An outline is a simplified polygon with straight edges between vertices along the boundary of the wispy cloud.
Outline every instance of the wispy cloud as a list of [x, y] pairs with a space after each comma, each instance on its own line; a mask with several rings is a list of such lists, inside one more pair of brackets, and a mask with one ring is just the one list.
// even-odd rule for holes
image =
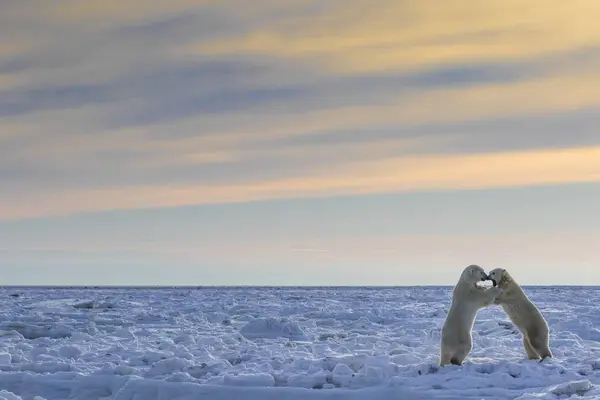
[[500, 5], [469, 1], [432, 2], [332, 1], [258, 1], [248, 10], [242, 1], [86, 1], [60, 1], [23, 0], [0, 5], [0, 56], [0, 189], [3, 195], [0, 213], [2, 219], [117, 209], [160, 207], [281, 198], [439, 189], [481, 188], [597, 181], [599, 136], [592, 129], [600, 120], [600, 29], [594, 18], [600, 6], [593, 1], [506, 2]]
[[459, 61], [523, 59], [597, 44], [600, 37], [600, 31], [593, 16], [600, 8], [594, 1], [584, 0], [568, 3], [557, 1], [534, 1], [525, 5], [519, 1], [504, 2], [500, 4], [456, 0], [445, 2], [443, 7], [434, 1], [410, 2], [358, 1], [341, 2], [319, 16], [300, 16], [274, 21], [247, 33], [193, 46], [191, 50], [220, 54], [247, 53], [312, 60], [317, 59], [327, 66], [339, 72], [378, 71], [399, 68], [413, 68]]
[[453, 190], [483, 188], [495, 188], [578, 182], [600, 182], [600, 147], [586, 147], [582, 148], [503, 152], [465, 155], [443, 155], [390, 158], [342, 165], [303, 176], [244, 181], [240, 183], [217, 183], [136, 185], [81, 188], [77, 189], [50, 187], [32, 193], [31, 189], [24, 187], [15, 189], [7, 194], [0, 209], [0, 219], [9, 219], [68, 214], [78, 212], [161, 207], [171, 207], [198, 204], [212, 204], [288, 198], [430, 190]]

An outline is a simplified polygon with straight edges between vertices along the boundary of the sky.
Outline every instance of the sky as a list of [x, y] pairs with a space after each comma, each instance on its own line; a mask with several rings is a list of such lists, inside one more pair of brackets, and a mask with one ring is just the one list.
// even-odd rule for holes
[[522, 284], [600, 285], [600, 24], [600, 2], [593, 0], [507, 0], [502, 2], [405, 0], [254, 0], [128, 0], [6, 0], [0, 6], [0, 285], [454, 285], [464, 266], [477, 263], [487, 270], [503, 266]]

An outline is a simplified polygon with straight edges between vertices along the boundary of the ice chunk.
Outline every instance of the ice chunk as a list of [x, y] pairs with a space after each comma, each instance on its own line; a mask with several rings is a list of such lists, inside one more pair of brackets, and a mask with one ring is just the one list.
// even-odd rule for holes
[[251, 374], [245, 373], [247, 374], [233, 375], [224, 375], [224, 384], [230, 386], [243, 386], [266, 387], [270, 387], [275, 385], [275, 380], [272, 374], [265, 373], [261, 373]]
[[298, 323], [272, 318], [267, 318], [265, 319], [256, 319], [249, 322], [240, 329], [240, 333], [247, 339], [267, 339], [286, 338], [297, 341], [308, 341], [309, 339], [305, 331], [300, 326]]

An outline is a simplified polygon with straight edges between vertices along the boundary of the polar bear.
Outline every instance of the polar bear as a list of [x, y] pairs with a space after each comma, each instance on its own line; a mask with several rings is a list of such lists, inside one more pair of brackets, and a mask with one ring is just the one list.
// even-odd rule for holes
[[480, 309], [494, 304], [494, 299], [503, 291], [498, 287], [482, 288], [477, 285], [478, 282], [488, 280], [486, 272], [479, 265], [470, 265], [463, 270], [458, 282], [454, 288], [451, 306], [442, 329], [440, 360], [440, 365], [443, 366], [448, 364], [461, 365], [472, 349], [472, 338], [471, 333], [477, 313]]
[[546, 321], [537, 307], [531, 301], [518, 284], [505, 269], [497, 268], [489, 272], [489, 277], [492, 281], [494, 286], [502, 289], [502, 293], [495, 299], [494, 304], [500, 305], [504, 310], [512, 322], [522, 334], [524, 349], [529, 359], [540, 359], [551, 358], [552, 354], [549, 347], [549, 329]]

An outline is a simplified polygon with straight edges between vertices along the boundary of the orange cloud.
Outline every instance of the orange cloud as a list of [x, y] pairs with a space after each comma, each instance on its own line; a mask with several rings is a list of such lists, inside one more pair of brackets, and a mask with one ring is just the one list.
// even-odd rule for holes
[[0, 208], [0, 219], [9, 219], [57, 215], [95, 211], [243, 202], [259, 200], [307, 197], [428, 190], [451, 190], [497, 188], [582, 182], [600, 182], [600, 147], [578, 148], [495, 153], [467, 155], [431, 156], [394, 158], [362, 163], [352, 163], [305, 177], [236, 184], [185, 186], [178, 185], [121, 187], [85, 189], [56, 189], [51, 192], [13, 192], [4, 198]]
[[515, 0], [499, 3], [470, 0], [450, 0], [441, 4], [426, 1], [394, 2], [376, 0], [344, 2], [321, 15], [284, 18], [240, 36], [225, 38], [212, 42], [201, 42], [188, 47], [188, 51], [217, 54], [257, 53], [275, 57], [315, 60], [337, 72], [359, 72], [420, 67], [458, 61], [519, 59], [595, 45], [600, 41], [600, 29], [595, 18], [600, 10], [600, 4], [592, 0], [565, 2], [557, 0], [523, 2]]
[[28, 48], [29, 43], [24, 40], [7, 40], [0, 41], [0, 56], [8, 56], [21, 53]]
[[16, 74], [0, 74], [0, 90], [11, 90], [23, 85], [27, 82], [24, 77]]

